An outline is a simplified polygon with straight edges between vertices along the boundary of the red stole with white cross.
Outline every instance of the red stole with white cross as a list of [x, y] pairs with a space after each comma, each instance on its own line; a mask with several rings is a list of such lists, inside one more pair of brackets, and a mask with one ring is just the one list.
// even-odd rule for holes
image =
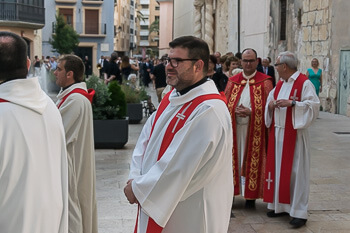
[[[290, 184], [291, 174], [293, 163], [297, 132], [293, 127], [292, 118], [292, 107], [287, 107], [283, 145], [281, 167], [280, 171], [279, 194], [279, 198], [278, 202], [285, 204], [290, 204]], [[273, 203], [274, 199], [275, 177], [275, 131], [274, 112], [273, 114], [273, 119], [270, 128], [268, 147], [267, 156], [265, 177], [264, 192], [264, 201], [266, 202]], [[307, 78], [304, 74], [300, 74], [294, 82], [293, 86], [290, 93], [289, 99], [296, 100], [300, 100], [302, 91], [303, 85]], [[274, 94], [274, 99], [277, 100], [278, 94], [282, 86], [284, 81], [279, 81], [276, 86]]]
[[86, 97], [90, 102], [91, 103], [92, 103], [93, 97], [95, 93], [95, 90], [91, 89], [88, 89], [86, 92], [84, 89], [78, 88], [76, 88], [74, 89], [63, 97], [61, 101], [57, 106], [59, 109], [61, 106], [68, 97], [70, 95], [74, 93], [78, 93]]
[[[215, 99], [219, 99], [225, 102], [226, 98], [218, 94], [208, 94], [207, 95], [203, 95], [197, 97], [191, 101], [184, 104], [171, 121], [168, 126], [164, 135], [163, 141], [162, 141], [158, 156], [157, 161], [160, 160], [163, 155], [172, 141], [175, 135], [184, 125], [189, 117], [197, 106], [201, 103], [206, 100]], [[170, 103], [169, 98], [171, 91], [164, 96], [164, 97], [160, 104], [156, 113], [155, 120], [154, 120], [149, 138], [151, 138], [153, 131], [158, 119], [163, 112]], [[146, 233], [158, 233], [162, 232], [163, 228], [156, 223], [150, 216], [149, 218]], [[134, 232], [137, 233], [138, 217], [137, 218]]]

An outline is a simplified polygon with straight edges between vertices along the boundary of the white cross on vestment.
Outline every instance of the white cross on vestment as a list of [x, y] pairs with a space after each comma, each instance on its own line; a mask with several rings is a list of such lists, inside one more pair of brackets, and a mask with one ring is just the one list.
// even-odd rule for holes
[[297, 95], [296, 97], [297, 93], [297, 89], [295, 89], [294, 94], [291, 98], [293, 101], [299, 100], [298, 99]]
[[186, 116], [184, 114], [185, 112], [189, 107], [192, 103], [192, 102], [181, 112], [183, 113], [177, 113], [176, 117], [178, 118], [176, 122], [172, 131], [173, 134], [175, 130], [177, 125], [180, 120], [184, 120]]
[[267, 178], [266, 181], [268, 184], [268, 190], [270, 190], [270, 185], [273, 181], [271, 178], [271, 172], [269, 172], [268, 176], [268, 180]]

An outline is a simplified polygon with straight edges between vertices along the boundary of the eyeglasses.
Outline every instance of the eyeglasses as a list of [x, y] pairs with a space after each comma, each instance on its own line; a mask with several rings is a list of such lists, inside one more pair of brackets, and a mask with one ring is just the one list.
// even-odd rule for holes
[[177, 68], [179, 63], [179, 62], [188, 61], [197, 61], [201, 59], [190, 59], [174, 58], [169, 58], [169, 57], [165, 59], [165, 65], [168, 65], [170, 62], [170, 64], [173, 68]]
[[252, 59], [248, 60], [249, 59], [243, 59], [242, 62], [247, 63], [252, 63], [256, 61], [256, 59]]
[[286, 63], [284, 63], [277, 63], [273, 65], [276, 67], [280, 65], [284, 64]]

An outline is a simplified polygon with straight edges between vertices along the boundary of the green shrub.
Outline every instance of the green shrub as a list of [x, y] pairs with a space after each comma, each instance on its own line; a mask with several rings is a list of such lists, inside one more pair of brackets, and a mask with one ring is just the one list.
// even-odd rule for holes
[[144, 87], [142, 87], [138, 89], [134, 88], [128, 83], [124, 83], [122, 86], [122, 91], [123, 91], [125, 95], [126, 103], [139, 103], [144, 100], [147, 100], [148, 98], [147, 92], [146, 91]]
[[93, 116], [94, 120], [117, 119], [125, 118], [126, 113], [126, 109], [125, 104], [123, 105], [123, 101], [125, 103], [125, 97], [123, 92], [119, 91], [115, 91], [114, 84], [110, 82], [109, 86], [113, 85], [111, 88], [107, 87], [96, 75], [92, 75], [89, 79], [86, 80], [87, 88], [91, 88], [95, 90], [95, 93], [92, 104]]
[[110, 98], [111, 99], [107, 101], [107, 104], [111, 106], [118, 107], [119, 109], [118, 114], [118, 118], [124, 118], [126, 115], [126, 104], [125, 95], [117, 81], [113, 81], [109, 83], [108, 88], [109, 93], [111, 93]]

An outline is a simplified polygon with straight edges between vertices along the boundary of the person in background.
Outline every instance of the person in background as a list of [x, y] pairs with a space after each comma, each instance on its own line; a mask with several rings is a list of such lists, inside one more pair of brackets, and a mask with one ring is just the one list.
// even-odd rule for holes
[[118, 57], [116, 52], [113, 52], [111, 55], [108, 65], [106, 69], [106, 73], [104, 75], [104, 81], [106, 85], [111, 81], [115, 79], [116, 80], [120, 83], [118, 84], [122, 84], [122, 79], [120, 70], [118, 65], [117, 62]]
[[305, 75], [301, 74], [297, 69], [298, 61], [296, 55], [288, 51], [279, 54], [276, 60], [275, 66], [281, 80], [269, 94], [265, 110], [265, 123], [269, 130], [269, 137], [264, 184], [264, 201], [268, 203], [267, 208], [271, 210], [266, 215], [271, 218], [290, 214], [292, 218], [290, 224], [295, 227], [300, 227], [306, 224], [308, 216], [308, 207], [310, 180], [310, 143], [308, 133], [308, 129], [318, 116], [320, 103], [312, 83], [308, 79]]
[[138, 63], [134, 64], [130, 64], [130, 60], [128, 56], [123, 56], [122, 59], [122, 63], [121, 61], [120, 68], [123, 81], [124, 80], [128, 80], [128, 78], [130, 74], [138, 71], [139, 70]]
[[313, 58], [311, 62], [311, 68], [308, 68], [306, 74], [306, 75], [312, 83], [314, 85], [316, 92], [317, 96], [319, 96], [319, 92], [321, 91], [322, 93], [322, 69], [319, 68], [319, 62], [317, 58]]
[[68, 182], [67, 155], [65, 141], [65, 135], [61, 116], [56, 106], [40, 87], [37, 77], [26, 79], [30, 65], [30, 61], [27, 57], [27, 43], [19, 36], [10, 32], [0, 31], [0, 149], [0, 231], [5, 233], [68, 233]]
[[55, 71], [57, 67], [56, 57], [55, 56], [51, 56], [53, 57], [50, 57], [50, 66], [51, 66], [50, 70]]
[[225, 66], [228, 67], [227, 73], [226, 71], [225, 74], [228, 78], [233, 76], [243, 71], [239, 67], [239, 59], [234, 56], [230, 56], [226, 59], [225, 64]]
[[262, 66], [258, 67], [257, 70], [258, 71], [263, 73], [271, 77], [272, 78], [273, 86], [274, 88], [276, 84], [275, 77], [275, 70], [273, 66], [270, 66], [270, 62], [268, 58], [263, 58], [262, 61]]
[[160, 60], [160, 64], [159, 64], [155, 66], [151, 75], [151, 79], [154, 83], [155, 89], [156, 89], [156, 93], [158, 98], [158, 102], [160, 103], [162, 99], [162, 93], [166, 86], [167, 86], [166, 79], [165, 64], [164, 64], [167, 58], [167, 54], [165, 55], [163, 55]]
[[216, 72], [215, 70], [216, 58], [214, 55], [210, 55], [209, 58], [208, 68], [207, 77], [213, 80], [219, 92], [223, 92], [224, 91], [227, 84], [227, 80], [228, 80], [227, 76], [221, 72]]
[[85, 56], [84, 61], [85, 71], [86, 79], [88, 79], [89, 75], [92, 75], [92, 66], [91, 61], [90, 61], [88, 56]]

